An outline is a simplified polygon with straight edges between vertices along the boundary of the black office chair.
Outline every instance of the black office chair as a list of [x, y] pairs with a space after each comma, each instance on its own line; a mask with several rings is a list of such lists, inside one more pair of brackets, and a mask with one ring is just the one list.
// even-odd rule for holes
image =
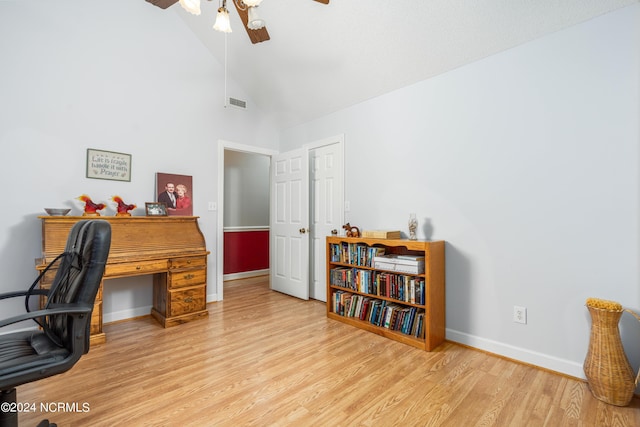
[[[0, 399], [3, 409], [0, 413], [0, 427], [13, 427], [18, 425], [17, 412], [12, 412], [16, 406], [16, 387], [20, 385], [62, 373], [70, 369], [89, 349], [91, 314], [103, 274], [111, 243], [111, 228], [109, 222], [102, 220], [83, 220], [76, 223], [70, 231], [65, 250], [47, 269], [59, 260], [58, 270], [49, 290], [36, 287], [41, 275], [28, 290], [1, 294], [0, 299], [24, 297], [26, 313], [0, 320], [0, 328], [23, 321], [32, 320], [39, 324], [41, 328], [0, 335]], [[30, 297], [46, 295], [46, 305], [41, 309], [30, 311]], [[39, 426], [51, 424], [45, 419]]]

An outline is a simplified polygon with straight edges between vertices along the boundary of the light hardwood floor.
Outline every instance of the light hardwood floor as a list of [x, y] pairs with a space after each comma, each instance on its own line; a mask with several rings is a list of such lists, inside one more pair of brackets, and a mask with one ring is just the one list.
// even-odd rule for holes
[[[225, 283], [225, 301], [209, 304], [210, 318], [163, 330], [151, 317], [106, 325], [107, 342], [90, 350], [70, 372], [18, 387], [18, 401], [22, 404], [36, 404], [36, 412], [20, 414], [20, 426], [35, 426], [40, 419], [47, 418], [63, 426], [476, 426], [640, 426], [640, 401], [636, 397], [629, 407], [621, 408], [605, 404], [593, 398], [584, 382], [544, 371], [447, 342], [431, 354], [328, 319], [324, 304], [316, 301], [303, 301], [269, 290], [267, 276]], [[40, 404], [50, 405], [59, 403], [77, 405], [79, 410], [42, 413]]]

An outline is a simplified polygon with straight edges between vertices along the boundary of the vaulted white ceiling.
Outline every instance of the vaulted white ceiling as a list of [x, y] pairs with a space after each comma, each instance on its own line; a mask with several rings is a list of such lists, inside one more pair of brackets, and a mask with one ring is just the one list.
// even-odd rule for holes
[[[264, 0], [258, 10], [265, 21], [271, 40], [253, 45], [250, 41], [230, 0], [228, 2], [233, 32], [227, 36], [227, 74], [246, 91], [249, 97], [248, 108], [259, 108], [273, 117], [282, 128], [290, 127], [451, 70], [496, 53], [639, 1], [633, 0], [332, 0], [328, 6], [311, 0]], [[225, 60], [225, 35], [212, 29], [219, 1], [202, 1], [201, 16], [189, 15], [176, 3], [164, 13], [178, 13], [207, 48], [223, 64]]]

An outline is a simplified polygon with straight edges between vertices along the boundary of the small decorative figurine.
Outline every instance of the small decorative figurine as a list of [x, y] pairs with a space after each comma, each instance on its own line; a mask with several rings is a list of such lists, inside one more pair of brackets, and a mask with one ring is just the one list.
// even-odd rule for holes
[[346, 230], [346, 236], [349, 237], [360, 237], [360, 231], [358, 227], [352, 226], [348, 223], [342, 226], [342, 228]]
[[416, 236], [416, 231], [418, 231], [418, 219], [416, 218], [416, 214], [409, 214], [409, 240], [415, 240], [419, 239]]
[[409, 231], [409, 240], [417, 240], [416, 231], [417, 231], [418, 223], [415, 213], [411, 213], [409, 219], [408, 225]]
[[83, 216], [100, 216], [99, 210], [102, 210], [107, 206], [103, 203], [97, 203], [99, 204], [94, 203], [88, 195], [83, 194], [76, 199], [83, 201], [85, 204]]
[[112, 197], [112, 201], [116, 202], [117, 204], [117, 211], [116, 216], [131, 216], [131, 213], [128, 212], [138, 207], [134, 204], [127, 204], [123, 201], [121, 197], [120, 197], [116, 195]]

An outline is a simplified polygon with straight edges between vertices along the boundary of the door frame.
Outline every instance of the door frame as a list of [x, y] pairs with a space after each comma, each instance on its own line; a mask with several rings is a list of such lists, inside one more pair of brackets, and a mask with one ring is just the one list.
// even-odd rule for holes
[[224, 154], [225, 150], [235, 151], [252, 154], [265, 155], [271, 157], [279, 151], [237, 143], [225, 140], [218, 140], [218, 167], [217, 206], [216, 259], [216, 287], [217, 301], [223, 301], [224, 275], [224, 181]]
[[[242, 144], [226, 140], [219, 139], [217, 149], [218, 159], [217, 166], [218, 170], [217, 177], [217, 206], [216, 255], [216, 301], [223, 301], [224, 275], [224, 150], [237, 151], [252, 154], [266, 155], [271, 158], [274, 154], [278, 154], [280, 151]], [[316, 148], [336, 143], [340, 144], [342, 152], [342, 164], [343, 170], [342, 177], [343, 181], [342, 204], [343, 221], [346, 216], [344, 208], [346, 199], [346, 173], [345, 142], [344, 133], [333, 136], [302, 145], [310, 151]]]

